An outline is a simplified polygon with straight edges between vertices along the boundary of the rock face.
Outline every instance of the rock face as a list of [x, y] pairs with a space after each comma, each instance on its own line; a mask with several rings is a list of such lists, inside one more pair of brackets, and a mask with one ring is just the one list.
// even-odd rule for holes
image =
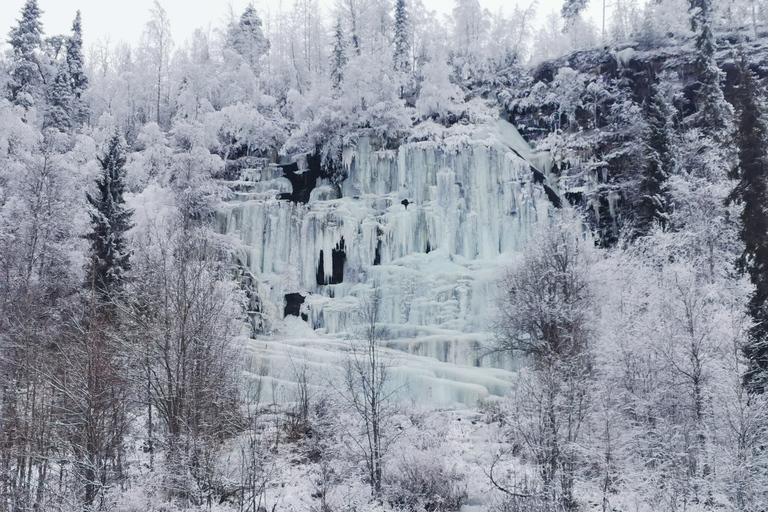
[[[296, 323], [305, 317], [309, 336], [338, 340], [354, 331], [360, 298], [369, 296], [376, 290], [381, 299], [381, 322], [387, 327], [388, 346], [404, 359], [398, 366], [408, 367], [408, 357], [419, 356], [419, 373], [426, 367], [431, 374], [419, 377], [422, 382], [430, 381], [430, 389], [441, 387], [440, 381], [466, 381], [473, 393], [454, 393], [436, 388], [425, 397], [419, 384], [411, 383], [413, 397], [446, 403], [467, 402], [504, 392], [503, 386], [484, 386], [481, 366], [499, 366], [499, 362], [483, 355], [499, 269], [519, 252], [552, 206], [542, 184], [536, 182], [531, 162], [543, 161], [540, 155], [533, 155], [511, 124], [501, 121], [470, 127], [457, 127], [441, 142], [408, 143], [395, 150], [377, 151], [365, 137], [342, 155], [347, 178], [338, 186], [319, 178], [306, 202], [289, 200], [298, 174], [314, 172], [306, 161], [299, 161], [298, 170], [290, 166], [290, 183], [277, 165], [263, 169], [249, 186], [242, 183], [222, 214], [222, 229], [237, 235], [243, 243], [239, 257], [250, 276], [260, 304], [259, 325], [266, 334], [260, 340], [279, 340], [284, 318], [290, 314], [294, 340]], [[444, 363], [469, 367], [474, 376], [452, 370], [436, 376], [433, 369]]]
[[[669, 122], [679, 128], [685, 118], [695, 113], [700, 86], [695, 68], [696, 52], [693, 45], [682, 45], [673, 38], [667, 47], [648, 42], [609, 46], [578, 51], [538, 66], [523, 86], [505, 92], [506, 116], [535, 147], [551, 149], [554, 167], [548, 175], [551, 186], [559, 196], [581, 211], [602, 245], [610, 246], [634, 228], [639, 202], [639, 174], [645, 163], [644, 144], [646, 108], [654, 84], [659, 84], [666, 94], [672, 116]], [[723, 73], [722, 87], [726, 100], [732, 103], [737, 74], [732, 52], [741, 38], [736, 34], [718, 34], [717, 63]], [[768, 46], [758, 41], [743, 46], [753, 73], [763, 81], [768, 77]]]

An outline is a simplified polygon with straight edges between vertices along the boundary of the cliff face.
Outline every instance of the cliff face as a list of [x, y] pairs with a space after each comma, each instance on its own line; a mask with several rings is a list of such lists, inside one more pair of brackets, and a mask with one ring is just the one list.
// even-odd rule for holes
[[[700, 84], [696, 81], [695, 64], [696, 53], [692, 41], [682, 46], [646, 48], [641, 43], [582, 51], [540, 65], [514, 90], [503, 91], [506, 116], [535, 148], [551, 151], [553, 161], [551, 183], [558, 194], [583, 211], [604, 245], [612, 245], [635, 220], [639, 178], [645, 162], [643, 158], [646, 108], [654, 83], [661, 89], [670, 112], [670, 129], [674, 131], [678, 147], [682, 146], [688, 129], [687, 119], [695, 114]], [[722, 73], [722, 86], [726, 101], [732, 101], [736, 76], [733, 54], [742, 39], [720, 33], [716, 58]], [[768, 50], [762, 41], [745, 43], [744, 50], [758, 79], [768, 77]]]

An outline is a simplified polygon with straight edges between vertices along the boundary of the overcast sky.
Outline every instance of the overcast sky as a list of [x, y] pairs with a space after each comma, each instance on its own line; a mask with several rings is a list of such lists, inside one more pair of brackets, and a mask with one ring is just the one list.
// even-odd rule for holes
[[[44, 13], [42, 18], [46, 35], [65, 34], [70, 32], [72, 22], [78, 9], [82, 12], [84, 37], [86, 48], [96, 40], [109, 37], [112, 42], [124, 40], [132, 43], [138, 41], [148, 19], [154, 0], [38, 0], [38, 4]], [[181, 44], [197, 27], [214, 28], [225, 23], [230, 6], [239, 15], [252, 0], [159, 0], [170, 18], [174, 40]], [[0, 0], [0, 40], [6, 41], [11, 27], [15, 25], [26, 0]], [[448, 14], [454, 4], [453, 0], [422, 0], [428, 9]], [[516, 2], [508, 0], [480, 0], [481, 5], [495, 12], [501, 7], [512, 9]], [[538, 0], [540, 16], [554, 10], [559, 10], [563, 0]], [[254, 5], [261, 10], [270, 9], [277, 10], [281, 0], [254, 0]], [[293, 0], [282, 0], [284, 10], [293, 4]], [[322, 5], [331, 6], [334, 0], [319, 0]], [[522, 5], [528, 5], [530, 0], [520, 0]], [[598, 0], [590, 0], [594, 4], [603, 4]]]

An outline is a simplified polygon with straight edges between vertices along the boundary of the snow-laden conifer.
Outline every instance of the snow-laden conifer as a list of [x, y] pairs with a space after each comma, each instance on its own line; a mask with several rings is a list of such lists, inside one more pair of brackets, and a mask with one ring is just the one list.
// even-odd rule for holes
[[694, 67], [697, 80], [699, 84], [696, 94], [696, 102], [697, 111], [693, 117], [693, 126], [701, 129], [704, 134], [717, 136], [722, 142], [730, 124], [731, 110], [729, 105], [725, 100], [721, 86], [723, 74], [716, 61], [715, 56], [717, 49], [717, 43], [711, 27], [709, 4], [707, 0], [693, 0], [691, 4], [692, 13], [691, 24], [694, 29], [699, 29], [695, 42], [696, 52]]
[[123, 195], [125, 187], [124, 178], [124, 168], [126, 161], [123, 136], [117, 130], [109, 140], [106, 152], [103, 157], [98, 158], [103, 173], [97, 180], [97, 192], [93, 195], [87, 194], [88, 201], [93, 208], [91, 215], [92, 231], [89, 236], [91, 243], [91, 260], [88, 278], [89, 285], [103, 298], [109, 297], [121, 287], [125, 273], [129, 268], [129, 252], [126, 246], [125, 234], [131, 226], [130, 222], [132, 211], [126, 208]]
[[74, 121], [81, 123], [85, 122], [88, 113], [86, 104], [82, 99], [82, 95], [88, 87], [89, 82], [84, 70], [84, 65], [81, 14], [78, 10], [72, 26], [72, 35], [67, 38], [66, 43], [66, 60], [72, 93], [74, 97], [73, 112]]
[[34, 103], [34, 98], [42, 81], [36, 53], [41, 48], [43, 29], [40, 19], [42, 12], [38, 5], [36, 0], [27, 0], [21, 12], [21, 17], [18, 21], [18, 25], [11, 30], [9, 42], [13, 51], [13, 61], [9, 85], [9, 99], [18, 105], [29, 107]]
[[331, 80], [334, 87], [338, 88], [343, 78], [343, 70], [347, 63], [346, 47], [344, 39], [344, 35], [342, 26], [341, 19], [337, 19], [336, 25], [334, 30], [333, 43], [331, 58]]
[[739, 180], [728, 198], [742, 204], [740, 237], [745, 246], [738, 263], [741, 269], [747, 273], [754, 287], [747, 306], [748, 313], [753, 321], [743, 351], [748, 360], [748, 368], [743, 380], [749, 391], [763, 393], [768, 383], [768, 213], [765, 208], [768, 203], [768, 156], [765, 151], [768, 146], [768, 126], [763, 116], [764, 106], [759, 98], [755, 81], [747, 64], [746, 57], [742, 54], [737, 66], [738, 76], [738, 85], [735, 98], [738, 111], [738, 130], [736, 136], [739, 164], [731, 176]]
[[674, 169], [676, 165], [668, 122], [667, 108], [657, 87], [654, 87], [648, 104], [647, 119], [648, 126], [645, 138], [645, 165], [640, 183], [640, 191], [641, 197], [638, 212], [638, 231], [644, 234], [649, 232], [655, 224], [664, 229], [669, 221], [669, 204], [667, 180]]
[[229, 35], [229, 43], [234, 50], [247, 62], [254, 74], [258, 75], [261, 69], [260, 62], [261, 57], [266, 55], [269, 50], [270, 45], [268, 40], [264, 35], [262, 28], [262, 21], [251, 3], [242, 14], [238, 23], [231, 27]]
[[410, 71], [410, 61], [409, 56], [411, 45], [409, 34], [409, 20], [405, 0], [397, 0], [395, 9], [394, 42], [394, 70], [401, 72], [406, 72]]
[[65, 66], [58, 66], [57, 72], [52, 84], [48, 88], [48, 92], [47, 96], [48, 104], [46, 122], [47, 127], [51, 127], [63, 132], [67, 131], [72, 125], [72, 119], [73, 95], [70, 85], [70, 76]]

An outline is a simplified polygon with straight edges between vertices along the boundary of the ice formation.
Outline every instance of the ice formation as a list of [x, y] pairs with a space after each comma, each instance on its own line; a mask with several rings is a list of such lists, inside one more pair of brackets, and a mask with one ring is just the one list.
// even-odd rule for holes
[[[535, 155], [510, 123], [501, 121], [468, 127], [458, 127], [441, 141], [408, 143], [395, 150], [377, 150], [369, 138], [360, 138], [355, 147], [346, 147], [342, 158], [347, 177], [338, 187], [320, 179], [305, 203], [286, 199], [295, 191], [279, 166], [271, 165], [248, 173], [249, 182], [240, 184], [222, 214], [222, 229], [243, 241], [239, 259], [249, 274], [258, 296], [258, 325], [265, 331], [249, 344], [254, 350], [254, 373], [290, 389], [289, 364], [299, 354], [318, 368], [332, 368], [342, 358], [338, 345], [353, 332], [360, 298], [377, 289], [381, 299], [382, 321], [388, 333], [386, 345], [396, 363], [398, 376], [411, 399], [427, 400], [440, 405], [468, 404], [504, 393], [508, 385], [510, 365], [483, 355], [499, 269], [519, 252], [551, 206], [543, 187], [535, 182], [533, 165], [548, 175], [548, 155]], [[306, 160], [298, 159], [298, 173], [307, 172]], [[297, 330], [297, 321], [306, 328]]]

